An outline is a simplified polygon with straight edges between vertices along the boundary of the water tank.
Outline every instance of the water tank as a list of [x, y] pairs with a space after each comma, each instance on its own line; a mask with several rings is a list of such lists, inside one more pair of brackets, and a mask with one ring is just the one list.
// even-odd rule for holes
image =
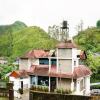
[[67, 29], [67, 25], [68, 25], [67, 21], [63, 21], [62, 25], [62, 29]]

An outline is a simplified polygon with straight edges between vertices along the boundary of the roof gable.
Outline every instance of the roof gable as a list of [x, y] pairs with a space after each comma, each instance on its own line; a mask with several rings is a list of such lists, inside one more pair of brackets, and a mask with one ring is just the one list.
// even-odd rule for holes
[[32, 50], [28, 52], [23, 56], [20, 58], [37, 58], [46, 57], [50, 56], [50, 52], [49, 54], [50, 51], [48, 50]]
[[11, 72], [11, 74], [9, 76], [17, 78], [19, 77], [19, 73], [18, 75], [17, 71], [15, 71]]
[[26, 70], [20, 70], [16, 71], [13, 71], [9, 76], [17, 78], [24, 78], [28, 77], [28, 74]]

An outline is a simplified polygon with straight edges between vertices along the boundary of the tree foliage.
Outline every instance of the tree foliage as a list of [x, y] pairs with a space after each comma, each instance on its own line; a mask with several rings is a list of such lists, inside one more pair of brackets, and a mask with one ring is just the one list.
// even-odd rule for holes
[[85, 31], [78, 32], [80, 33], [78, 35], [74, 37], [74, 41], [77, 42], [75, 43], [79, 45], [81, 49], [83, 49], [87, 51], [95, 52], [99, 52], [100, 50], [100, 29], [96, 28], [88, 28], [90, 29], [86, 29]]
[[89, 66], [93, 73], [92, 76], [91, 80], [92, 82], [96, 82], [100, 80], [97, 79], [100, 79], [100, 56], [95, 56], [95, 53], [98, 54], [100, 53], [100, 28], [94, 28], [96, 27], [92, 28], [89, 28], [83, 31], [79, 32], [79, 34], [78, 35], [74, 37], [74, 41], [77, 42], [75, 43], [79, 45], [79, 47], [87, 52], [87, 60], [84, 62], [88, 65], [86, 66]]
[[14, 70], [18, 70], [18, 66], [13, 64], [0, 64], [0, 75], [2, 79], [4, 79], [6, 75], [7, 74], [13, 71]]
[[100, 28], [100, 20], [98, 20], [96, 24], [96, 27], [99, 28]]
[[[23, 29], [18, 31], [18, 30], [13, 32], [12, 29], [9, 28], [9, 31], [7, 33], [0, 35], [0, 56], [9, 56], [10, 58], [14, 58], [18, 57], [22, 55], [28, 51], [32, 49], [49, 49], [54, 48], [57, 42], [58, 41], [52, 38], [50, 38], [50, 37], [44, 30], [39, 27], [33, 26], [34, 27], [29, 27], [23, 28]], [[15, 24], [19, 25], [18, 22], [15, 22]]]

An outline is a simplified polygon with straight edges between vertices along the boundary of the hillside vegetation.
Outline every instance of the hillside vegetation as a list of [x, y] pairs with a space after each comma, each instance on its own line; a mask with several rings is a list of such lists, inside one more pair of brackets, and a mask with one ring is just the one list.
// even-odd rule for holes
[[[49, 49], [54, 48], [56, 43], [57, 43], [57, 41], [49, 37], [46, 32], [42, 29], [36, 26], [28, 27], [22, 25], [21, 27], [23, 28], [18, 28], [19, 27], [21, 26], [18, 23], [17, 24], [18, 25], [16, 29], [16, 25], [15, 24], [10, 27], [8, 28], [10, 29], [6, 29], [1, 32], [5, 32], [4, 33], [4, 34], [2, 33], [0, 36], [0, 56], [5, 56], [14, 58], [18, 57], [22, 55], [26, 52], [32, 49]], [[7, 31], [10, 30], [12, 31]]]
[[82, 48], [80, 49], [83, 49], [87, 51], [96, 52], [100, 52], [100, 28], [89, 28], [85, 30], [78, 33], [78, 35], [74, 37], [74, 41]]
[[38, 27], [34, 26], [33, 27], [29, 27], [19, 32], [14, 33], [13, 36], [14, 37], [13, 42], [14, 46], [13, 47], [13, 54], [14, 58], [15, 56], [24, 54], [25, 52], [30, 50], [33, 49], [49, 49], [54, 48], [56, 43], [57, 43], [57, 41], [49, 37], [45, 31]]
[[78, 33], [78, 35], [74, 37], [74, 41], [77, 42], [75, 43], [79, 45], [79, 47], [87, 52], [87, 60], [85, 61], [86, 65], [90, 67], [93, 73], [92, 78], [91, 76], [91, 81], [94, 82], [100, 82], [100, 28], [95, 28], [97, 27], [93, 28], [89, 28], [85, 30]]
[[14, 22], [13, 24], [7, 25], [0, 25], [0, 35], [5, 33], [14, 32], [21, 30], [22, 30], [22, 29], [27, 27], [27, 25], [22, 22], [18, 21]]

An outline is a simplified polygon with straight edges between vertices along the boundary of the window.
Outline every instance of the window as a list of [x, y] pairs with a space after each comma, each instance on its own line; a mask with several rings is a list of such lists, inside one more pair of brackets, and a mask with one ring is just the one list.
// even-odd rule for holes
[[34, 76], [30, 76], [30, 80], [32, 85], [35, 85], [36, 81], [35, 83], [36, 80], [36, 77]]
[[45, 77], [39, 76], [38, 77], [38, 85], [47, 86], [49, 86], [49, 77], [43, 76]]
[[49, 59], [47, 58], [40, 58], [39, 60], [39, 64], [45, 65], [49, 65]]
[[56, 59], [51, 59], [51, 65], [56, 65]]

